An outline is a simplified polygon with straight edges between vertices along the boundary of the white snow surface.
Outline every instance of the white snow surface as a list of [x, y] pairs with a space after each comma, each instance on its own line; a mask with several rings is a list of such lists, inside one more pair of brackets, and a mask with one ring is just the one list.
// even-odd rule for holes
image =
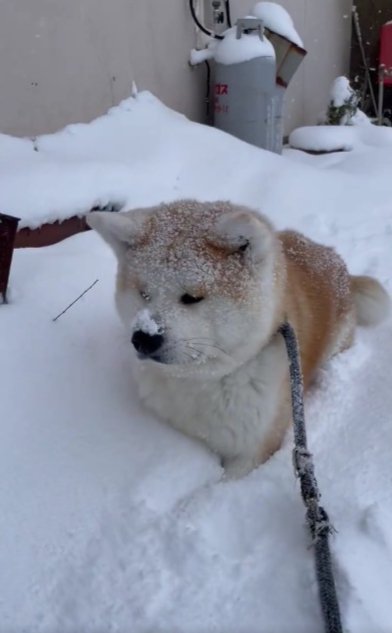
[[269, 30], [278, 34], [300, 47], [303, 48], [303, 41], [297, 32], [292, 19], [290, 15], [286, 9], [277, 3], [265, 1], [261, 1], [256, 3], [252, 9], [251, 14], [258, 18], [262, 19], [265, 27]]
[[[290, 432], [283, 448], [266, 463], [241, 481], [223, 482], [219, 462], [204, 447], [159, 422], [140, 408], [130, 374], [130, 337], [115, 314], [113, 298], [115, 257], [94, 232], [87, 232], [48, 248], [16, 250], [11, 273], [11, 303], [0, 307], [1, 442], [0, 447], [0, 631], [46, 633], [323, 633], [313, 561], [297, 480], [293, 476]], [[74, 126], [57, 135], [39, 139], [40, 152], [34, 153], [28, 141], [9, 140], [8, 166], [2, 163], [1, 195], [15, 204], [29, 199], [35, 209], [24, 207], [26, 221], [34, 223], [54, 212], [69, 214], [98, 200], [127, 200], [130, 205], [145, 205], [185, 195], [242, 202], [264, 211], [279, 228], [292, 227], [338, 249], [354, 273], [375, 274], [391, 291], [392, 251], [392, 159], [390, 130], [370, 127], [368, 138], [354, 143], [351, 152], [316, 157], [291, 149], [283, 157], [259, 150], [216, 130], [197, 125], [172, 112], [148, 95], [142, 94], [91, 125]], [[314, 457], [324, 504], [337, 531], [331, 544], [345, 630], [351, 633], [390, 633], [392, 618], [392, 421], [392, 320], [374, 330], [359, 330], [355, 346], [329, 363], [320, 373], [306, 403], [309, 445]], [[52, 319], [99, 276], [99, 283], [55, 323]]]

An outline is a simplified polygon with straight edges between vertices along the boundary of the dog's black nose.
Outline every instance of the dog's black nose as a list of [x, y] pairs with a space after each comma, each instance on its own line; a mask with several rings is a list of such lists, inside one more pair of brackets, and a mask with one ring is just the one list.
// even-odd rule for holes
[[151, 334], [147, 333], [142, 330], [138, 330], [134, 332], [131, 341], [132, 343], [138, 353], [145, 356], [150, 356], [159, 350], [163, 343], [164, 337], [160, 334]]

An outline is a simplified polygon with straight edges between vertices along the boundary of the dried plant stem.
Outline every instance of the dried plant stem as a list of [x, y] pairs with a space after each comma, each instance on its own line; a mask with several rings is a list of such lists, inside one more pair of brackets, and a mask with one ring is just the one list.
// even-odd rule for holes
[[54, 322], [56, 321], [65, 313], [78, 301], [89, 291], [96, 285], [99, 280], [100, 279], [97, 279], [87, 288], [72, 302], [61, 312], [55, 317], [51, 320]]

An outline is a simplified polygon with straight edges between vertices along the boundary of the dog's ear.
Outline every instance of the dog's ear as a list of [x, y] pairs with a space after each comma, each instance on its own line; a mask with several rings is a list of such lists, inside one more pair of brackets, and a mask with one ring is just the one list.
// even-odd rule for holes
[[214, 227], [213, 234], [213, 240], [216, 244], [232, 253], [237, 252], [242, 252], [254, 263], [259, 263], [263, 260], [270, 250], [273, 242], [273, 230], [269, 223], [265, 219], [250, 212], [242, 211], [234, 211], [225, 214], [219, 218]]
[[93, 211], [86, 216], [86, 222], [90, 227], [98, 232], [101, 236], [112, 248], [117, 256], [121, 257], [129, 247], [134, 246], [142, 237], [145, 230], [145, 223], [147, 218], [147, 214], [142, 212], [123, 213], [115, 212]]

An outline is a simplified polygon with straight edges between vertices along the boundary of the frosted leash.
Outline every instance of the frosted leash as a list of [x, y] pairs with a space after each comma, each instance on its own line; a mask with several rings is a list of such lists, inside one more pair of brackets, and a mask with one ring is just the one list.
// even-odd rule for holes
[[321, 610], [323, 616], [325, 633], [343, 633], [340, 612], [333, 571], [329, 543], [329, 536], [333, 531], [326, 512], [319, 502], [320, 495], [314, 471], [312, 456], [308, 450], [307, 444], [304, 412], [303, 393], [303, 382], [298, 343], [294, 328], [286, 321], [278, 330], [283, 337], [286, 345], [289, 362], [294, 434], [294, 443], [293, 456], [295, 472], [300, 481], [301, 493], [306, 510], [306, 519], [312, 538], [312, 544], [314, 548], [315, 564]]

